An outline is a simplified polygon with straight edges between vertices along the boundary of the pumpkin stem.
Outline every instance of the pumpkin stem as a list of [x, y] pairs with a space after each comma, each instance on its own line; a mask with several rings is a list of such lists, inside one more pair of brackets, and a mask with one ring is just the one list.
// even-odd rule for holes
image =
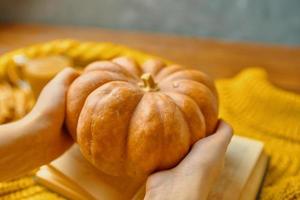
[[141, 78], [143, 82], [141, 85], [141, 86], [143, 89], [144, 90], [149, 92], [150, 91], [157, 91], [158, 89], [157, 85], [154, 80], [151, 74], [150, 73], [146, 73], [142, 75]]

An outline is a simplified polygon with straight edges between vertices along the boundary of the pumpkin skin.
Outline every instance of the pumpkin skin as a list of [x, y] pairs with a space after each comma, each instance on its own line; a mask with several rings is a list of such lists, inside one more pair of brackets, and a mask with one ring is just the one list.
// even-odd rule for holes
[[188, 152], [191, 146], [198, 140], [209, 135], [214, 131], [218, 118], [218, 102], [217, 93], [213, 81], [205, 74], [196, 70], [189, 70], [177, 65], [165, 66], [162, 62], [155, 60], [149, 60], [139, 67], [131, 58], [121, 57], [110, 61], [98, 61], [87, 66], [83, 72], [71, 85], [67, 94], [66, 122], [69, 132], [79, 145], [83, 155], [88, 160], [97, 168], [107, 174], [117, 176], [145, 176], [157, 170], [167, 169], [175, 166]]

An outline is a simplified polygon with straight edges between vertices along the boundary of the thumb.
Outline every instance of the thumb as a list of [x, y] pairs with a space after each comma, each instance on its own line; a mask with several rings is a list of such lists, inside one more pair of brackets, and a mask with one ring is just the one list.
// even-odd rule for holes
[[70, 85], [73, 81], [78, 75], [78, 74], [74, 69], [70, 68], [66, 68], [59, 73], [50, 81], [47, 84], [43, 89], [40, 94], [33, 110], [43, 110], [47, 108], [45, 107], [50, 107], [55, 110], [55, 108], [59, 107], [64, 106], [66, 92]]
[[64, 96], [66, 91], [75, 78], [79, 75], [78, 74], [74, 69], [70, 68], [66, 68], [56, 75], [43, 89], [38, 99], [39, 102], [41, 98], [42, 99], [49, 99], [49, 95], [51, 94], [55, 99], [55, 96]]
[[74, 69], [69, 67], [70, 68], [67, 68], [58, 73], [46, 86], [47, 87], [53, 87], [62, 86], [67, 88], [79, 74]]
[[191, 150], [188, 155], [184, 158], [178, 166], [180, 168], [188, 168], [193, 171], [194, 170], [198, 171], [200, 167], [201, 168], [209, 169], [217, 165], [221, 165], [224, 159], [227, 148], [231, 140], [233, 133], [232, 129], [225, 121], [220, 121], [217, 129], [215, 133], [207, 137], [200, 140], [194, 144]]

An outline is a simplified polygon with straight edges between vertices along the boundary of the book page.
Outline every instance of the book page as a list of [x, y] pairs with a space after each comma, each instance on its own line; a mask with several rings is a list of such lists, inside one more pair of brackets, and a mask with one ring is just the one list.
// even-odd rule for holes
[[216, 188], [215, 186], [209, 196], [209, 200], [235, 200], [240, 198], [241, 192], [245, 186], [260, 156], [263, 151], [263, 143], [258, 141], [238, 136], [234, 136], [231, 141], [226, 153], [225, 164], [224, 169], [221, 174], [217, 181]]
[[[62, 156], [49, 165], [63, 175], [58, 175], [68, 179], [67, 183], [74, 182], [74, 188], [79, 187], [89, 194], [95, 199], [108, 199], [112, 200], [123, 199], [130, 199], [139, 188], [143, 184], [145, 180], [134, 180], [124, 177], [122, 178], [109, 176], [99, 171], [83, 158], [77, 145], [75, 145]], [[232, 200], [239, 199], [244, 188], [263, 150], [263, 143], [258, 141], [245, 138], [244, 137], [234, 136], [230, 144], [226, 153], [225, 165], [220, 177], [219, 178], [216, 185], [211, 192], [208, 199], [215, 200]], [[40, 173], [40, 178], [44, 181], [48, 179], [50, 183], [52, 181]]]

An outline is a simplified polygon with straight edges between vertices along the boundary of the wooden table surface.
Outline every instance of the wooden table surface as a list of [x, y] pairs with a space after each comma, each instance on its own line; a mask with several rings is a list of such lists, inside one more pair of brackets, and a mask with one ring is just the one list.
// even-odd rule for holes
[[260, 44], [227, 42], [209, 39], [204, 39], [192, 37], [187, 37], [168, 35], [133, 32], [116, 31], [87, 27], [74, 27], [19, 24], [2, 24], [0, 27], [0, 54], [4, 53], [13, 49], [36, 43], [57, 39], [69, 38], [82, 40], [101, 41], [108, 41], [121, 44], [171, 60], [180, 64], [201, 69], [215, 78], [231, 77], [246, 67], [258, 66], [266, 69], [269, 74], [270, 81], [277, 86], [282, 88], [300, 93], [300, 46], [294, 47]]

